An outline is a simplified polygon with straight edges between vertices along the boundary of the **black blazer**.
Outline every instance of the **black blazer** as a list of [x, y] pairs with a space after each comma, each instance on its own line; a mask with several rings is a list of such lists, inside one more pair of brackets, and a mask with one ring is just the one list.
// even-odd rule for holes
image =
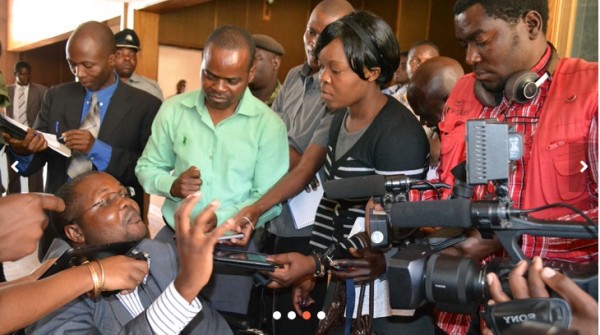
[[[135, 200], [142, 206], [143, 190], [136, 178], [134, 171], [138, 159], [142, 153], [150, 135], [152, 122], [162, 103], [159, 99], [141, 90], [132, 87], [119, 81], [118, 85], [112, 97], [98, 135], [98, 138], [112, 147], [112, 155], [108, 166], [105, 172], [111, 174], [125, 186], [131, 186], [135, 188], [136, 192]], [[79, 129], [85, 94], [85, 90], [78, 82], [73, 82], [59, 85], [49, 89], [44, 97], [41, 110], [34, 124], [35, 129], [48, 133], [60, 135], [64, 130]], [[48, 165], [45, 193], [55, 193], [59, 187], [67, 181], [68, 159], [49, 149], [43, 152], [34, 155], [33, 160], [23, 175], [27, 176], [40, 169], [47, 161]], [[58, 121], [58, 131], [55, 129]]]

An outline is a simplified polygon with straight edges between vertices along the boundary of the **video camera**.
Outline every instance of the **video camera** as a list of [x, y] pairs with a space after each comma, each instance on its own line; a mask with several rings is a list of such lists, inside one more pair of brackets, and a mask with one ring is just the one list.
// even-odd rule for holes
[[[511, 259], [497, 259], [483, 267], [471, 260], [434, 253], [438, 250], [424, 240], [400, 249], [388, 263], [388, 277], [392, 283], [398, 284], [401, 290], [391, 289], [391, 305], [395, 308], [416, 308], [428, 301], [435, 302], [440, 309], [462, 313], [472, 312], [486, 296], [485, 274], [495, 272], [502, 282], [506, 282], [508, 274], [516, 263], [525, 258], [518, 242], [521, 235], [526, 235], [589, 239], [597, 239], [597, 225], [584, 225], [580, 222], [550, 221], [533, 219], [526, 216], [529, 211], [512, 208], [506, 183], [509, 173], [507, 162], [521, 158], [521, 139], [507, 125], [488, 120], [468, 120], [467, 125], [467, 148], [466, 177], [457, 170], [452, 170], [458, 185], [462, 188], [476, 184], [486, 184], [491, 181], [497, 183], [497, 201], [470, 201], [472, 193], [457, 190], [455, 185], [451, 200], [404, 203], [394, 204], [390, 210], [390, 221], [393, 227], [430, 227], [477, 228], [485, 239], [495, 235]], [[546, 264], [564, 273], [572, 279], [584, 290], [597, 297], [597, 264], [580, 265], [555, 261]]]
[[[387, 246], [391, 229], [402, 229], [422, 227], [445, 227], [454, 229], [477, 228], [485, 239], [496, 236], [509, 255], [510, 259], [495, 259], [483, 266], [473, 260], [436, 253], [441, 249], [447, 247], [449, 243], [431, 243], [432, 239], [417, 239], [409, 243], [398, 244], [399, 250], [388, 262], [387, 277], [390, 283], [390, 302], [393, 309], [415, 309], [429, 302], [435, 303], [439, 309], [459, 313], [474, 313], [478, 305], [488, 296], [485, 278], [489, 272], [496, 273], [503, 284], [505, 292], [509, 293], [507, 276], [517, 262], [525, 258], [518, 243], [520, 236], [524, 234], [543, 236], [589, 239], [597, 239], [597, 224], [584, 225], [580, 222], [557, 222], [534, 219], [526, 216], [530, 211], [511, 208], [511, 202], [508, 192], [509, 161], [520, 159], [522, 139], [507, 125], [488, 120], [468, 120], [467, 125], [467, 164], [453, 170], [455, 181], [450, 200], [415, 202], [399, 201], [388, 204], [383, 218], [377, 215], [371, 217], [371, 225], [368, 229], [373, 245]], [[597, 297], [597, 264], [580, 265], [555, 261], [544, 264], [561, 271], [592, 296]], [[490, 182], [496, 183], [497, 200], [470, 202], [474, 184], [486, 184]], [[358, 188], [364, 188], [364, 184], [359, 184]], [[410, 184], [419, 184], [416, 180]]]
[[[420, 227], [435, 226], [473, 228], [493, 232], [509, 255], [511, 259], [496, 259], [493, 264], [481, 267], [477, 262], [468, 259], [439, 254], [425, 239], [402, 248], [388, 261], [387, 277], [393, 285], [390, 290], [390, 301], [393, 308], [408, 309], [417, 308], [427, 302], [435, 302], [440, 309], [459, 313], [470, 313], [485, 297], [485, 275], [493, 271], [503, 281], [508, 273], [519, 260], [525, 259], [518, 243], [519, 237], [524, 234], [539, 236], [546, 236], [591, 239], [597, 239], [597, 226], [583, 225], [579, 222], [557, 222], [527, 218], [520, 215], [521, 211], [509, 208], [497, 202], [487, 201], [473, 202], [463, 199], [454, 200], [406, 203], [394, 205], [391, 212], [391, 223], [403, 227]], [[572, 279], [584, 290], [592, 295], [597, 297], [597, 264], [580, 265], [555, 261], [545, 265], [558, 269]], [[440, 222], [439, 213], [446, 213], [448, 220]]]

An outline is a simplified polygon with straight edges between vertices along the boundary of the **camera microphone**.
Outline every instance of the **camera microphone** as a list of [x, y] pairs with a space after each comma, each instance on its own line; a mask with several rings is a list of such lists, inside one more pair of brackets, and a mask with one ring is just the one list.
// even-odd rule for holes
[[449, 199], [451, 200], [396, 203], [391, 206], [391, 221], [393, 226], [402, 227], [444, 227], [467, 228], [471, 227], [484, 228], [498, 227], [502, 221], [507, 220], [513, 215], [518, 215], [522, 213], [521, 210], [510, 208], [497, 202], [491, 201], [479, 201], [473, 202], [466, 199]]
[[408, 227], [457, 227], [468, 228], [472, 226], [471, 219], [471, 201], [464, 199], [453, 199], [449, 200], [395, 203], [391, 206], [391, 222], [393, 226]]
[[375, 174], [371, 175], [333, 180], [326, 181], [323, 185], [325, 196], [331, 199], [360, 198], [364, 198], [382, 196], [388, 193], [396, 194], [407, 191], [412, 189], [417, 190], [426, 190], [440, 188], [449, 188], [448, 184], [438, 183], [433, 183], [411, 178], [401, 174], [393, 175], [384, 175]]
[[332, 180], [326, 181], [323, 185], [326, 197], [332, 199], [357, 198], [362, 198], [382, 195], [386, 192], [385, 183], [385, 177], [382, 175], [375, 174], [365, 176]]
[[511, 208], [507, 205], [494, 201], [471, 201], [464, 199], [449, 199], [451, 200], [395, 203], [391, 207], [391, 223], [393, 227], [401, 228], [416, 227], [451, 227], [466, 228], [473, 227], [479, 229], [493, 230], [496, 236], [504, 231], [540, 236], [593, 239], [597, 237], [597, 226], [583, 225], [579, 222], [574, 222], [539, 220], [529, 217], [520, 216], [528, 211]]

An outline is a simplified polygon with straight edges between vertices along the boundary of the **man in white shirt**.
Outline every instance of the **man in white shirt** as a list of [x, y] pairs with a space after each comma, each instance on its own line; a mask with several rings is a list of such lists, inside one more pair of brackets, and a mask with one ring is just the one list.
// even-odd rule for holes
[[[13, 103], [6, 108], [7, 116], [29, 127], [32, 127], [40, 111], [44, 95], [47, 91], [47, 87], [43, 85], [31, 82], [31, 76], [32, 70], [30, 64], [24, 61], [20, 61], [16, 63], [14, 68], [15, 84], [8, 86], [8, 93]], [[17, 193], [21, 193], [20, 175], [10, 168], [14, 162], [12, 155], [6, 155], [8, 170], [8, 194]], [[28, 177], [28, 192], [43, 192], [43, 172], [41, 169]]]

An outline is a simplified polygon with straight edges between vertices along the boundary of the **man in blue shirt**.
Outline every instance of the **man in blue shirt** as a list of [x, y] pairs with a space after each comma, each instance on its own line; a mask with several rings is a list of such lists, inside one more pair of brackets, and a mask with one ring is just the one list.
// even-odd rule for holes
[[[113, 68], [116, 50], [114, 37], [109, 27], [99, 22], [91, 21], [82, 24], [74, 31], [67, 42], [66, 55], [71, 70], [79, 81], [58, 85], [48, 90], [44, 98], [41, 110], [34, 124], [23, 140], [12, 138], [7, 134], [2, 135], [10, 147], [9, 153], [19, 161], [17, 167], [21, 175], [27, 176], [39, 170], [47, 163], [48, 167], [45, 192], [53, 193], [70, 178], [67, 172], [73, 158], [68, 158], [48, 149], [48, 142], [39, 132], [53, 134], [64, 141], [65, 145], [89, 164], [88, 168], [109, 173], [124, 185], [131, 185], [136, 191], [135, 199], [141, 207], [143, 191], [134, 173], [135, 165], [145, 146], [150, 134], [151, 124], [161, 104], [160, 100], [149, 94], [121, 82]], [[94, 95], [99, 109], [99, 125], [95, 136], [85, 126], [80, 129], [89, 111]], [[51, 240], [57, 234], [48, 228], [40, 244], [40, 256], [44, 255]]]

